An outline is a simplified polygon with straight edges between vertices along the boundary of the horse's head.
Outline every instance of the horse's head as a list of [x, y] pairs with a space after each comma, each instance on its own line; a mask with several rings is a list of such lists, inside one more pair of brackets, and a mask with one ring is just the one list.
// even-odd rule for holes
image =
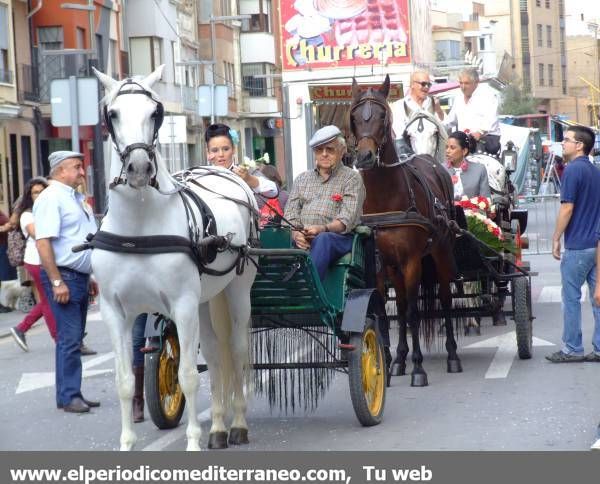
[[134, 188], [141, 188], [150, 185], [154, 185], [158, 171], [156, 144], [159, 129], [164, 117], [164, 109], [155, 92], [151, 90], [152, 85], [161, 77], [164, 64], [145, 78], [139, 77], [117, 81], [106, 75], [94, 69], [95, 74], [106, 89], [106, 95], [104, 99], [104, 120], [120, 158], [122, 165], [120, 178], [125, 175], [127, 184]]
[[353, 79], [352, 92], [352, 103], [350, 111], [350, 130], [356, 140], [357, 157], [355, 164], [358, 169], [369, 169], [378, 164], [381, 151], [386, 142], [392, 141], [391, 128], [391, 112], [387, 102], [390, 86], [389, 74], [378, 91], [371, 88], [364, 92], [361, 91], [355, 79]]
[[445, 135], [445, 131], [441, 125], [434, 116], [424, 111], [416, 111], [410, 116], [405, 128], [403, 135], [410, 143], [411, 148], [415, 154], [427, 154], [435, 158], [440, 151], [440, 140]]

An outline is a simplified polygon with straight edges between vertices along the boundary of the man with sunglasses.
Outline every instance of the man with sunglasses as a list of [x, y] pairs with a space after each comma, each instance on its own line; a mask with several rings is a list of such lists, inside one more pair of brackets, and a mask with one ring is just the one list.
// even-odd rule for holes
[[339, 128], [333, 125], [328, 125], [316, 131], [308, 143], [313, 151], [316, 167], [301, 174], [295, 180], [285, 208], [285, 218], [296, 227], [292, 234], [295, 245], [301, 249], [310, 250], [310, 254], [321, 280], [323, 280], [330, 264], [352, 250], [352, 236], [351, 232], [361, 219], [363, 203], [367, 194], [360, 174], [342, 163], [342, 158], [346, 151], [345, 140]]
[[[563, 157], [569, 162], [565, 168], [561, 182], [561, 203], [553, 237], [552, 256], [561, 262], [560, 266], [562, 286], [563, 326], [562, 349], [545, 357], [554, 363], [590, 361], [600, 363], [600, 308], [594, 298], [596, 283], [596, 248], [598, 240], [596, 230], [600, 216], [600, 170], [590, 162], [589, 155], [594, 145], [596, 135], [590, 128], [579, 126], [573, 126], [568, 129], [562, 141]], [[593, 351], [585, 357], [581, 326], [581, 288], [587, 281], [595, 324], [592, 340]], [[564, 233], [565, 250], [561, 258], [561, 237]]]
[[391, 108], [393, 117], [393, 129], [396, 139], [400, 139], [403, 135], [405, 129], [412, 114], [419, 111], [425, 111], [436, 115], [440, 121], [444, 119], [444, 113], [441, 108], [438, 101], [428, 94], [432, 84], [430, 75], [427, 71], [421, 70], [417, 70], [412, 73], [410, 77], [410, 84], [408, 94], [403, 98], [391, 104]]
[[451, 110], [443, 123], [453, 131], [462, 131], [471, 135], [479, 142], [483, 144], [484, 151], [493, 155], [497, 154], [500, 150], [500, 127], [497, 114], [499, 104], [497, 96], [488, 87], [479, 85], [479, 75], [477, 69], [469, 68], [461, 71], [458, 77], [461, 92], [456, 95]]

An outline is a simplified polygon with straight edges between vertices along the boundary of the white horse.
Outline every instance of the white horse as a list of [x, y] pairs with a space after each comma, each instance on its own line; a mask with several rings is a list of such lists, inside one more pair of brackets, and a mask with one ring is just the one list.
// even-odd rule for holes
[[420, 111], [414, 111], [409, 114], [407, 123], [402, 136], [409, 139], [412, 150], [415, 154], [427, 154], [431, 156], [441, 163], [445, 162], [445, 154], [446, 144], [448, 137], [446, 129], [434, 114], [422, 110]]
[[[199, 342], [209, 370], [212, 394], [212, 425], [210, 431], [209, 448], [227, 447], [226, 411], [231, 404], [234, 413], [229, 440], [230, 444], [247, 443], [246, 402], [244, 392], [244, 375], [249, 363], [248, 348], [250, 309], [250, 290], [256, 274], [254, 265], [240, 257], [250, 238], [256, 237], [253, 211], [257, 208], [252, 192], [239, 178], [226, 170], [208, 169], [199, 174], [187, 173], [204, 187], [178, 182], [169, 174], [155, 145], [158, 127], [163, 117], [162, 105], [150, 87], [161, 77], [162, 66], [146, 77], [117, 81], [97, 71], [96, 75], [106, 89], [105, 115], [114, 146], [110, 170], [112, 183], [109, 191], [108, 212], [102, 222], [101, 231], [122, 236], [121, 243], [131, 251], [126, 253], [95, 247], [92, 256], [93, 272], [99, 284], [101, 314], [109, 329], [115, 356], [117, 390], [120, 400], [122, 427], [120, 439], [121, 450], [131, 450], [136, 441], [132, 418], [132, 399], [134, 392], [134, 379], [132, 369], [132, 326], [137, 314], [159, 312], [175, 322], [181, 349], [178, 378], [187, 402], [187, 450], [200, 450], [201, 428], [197, 419], [196, 395], [198, 387], [197, 356]], [[228, 248], [221, 247], [215, 259], [202, 274], [190, 255], [182, 252], [131, 253], [144, 236], [177, 236], [190, 248], [190, 239], [203, 239], [202, 217], [196, 205], [188, 200], [186, 209], [181, 191], [184, 184], [202, 199], [213, 213], [219, 235], [228, 235], [219, 241], [229, 241]], [[244, 272], [226, 269], [237, 264]], [[223, 275], [210, 275], [211, 270], [227, 272]]]

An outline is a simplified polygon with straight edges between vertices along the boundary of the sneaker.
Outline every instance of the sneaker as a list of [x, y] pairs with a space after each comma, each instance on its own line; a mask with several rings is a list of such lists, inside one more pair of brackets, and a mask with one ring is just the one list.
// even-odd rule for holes
[[577, 355], [569, 354], [565, 353], [561, 350], [546, 356], [547, 360], [553, 363], [576, 362], [583, 362], [586, 358], [582, 355]]
[[97, 353], [98, 352], [86, 346], [85, 343], [81, 343], [80, 350], [82, 356], [96, 355]]
[[27, 352], [29, 351], [24, 332], [20, 331], [17, 327], [11, 327], [10, 331], [15, 341], [23, 351]]
[[586, 355], [585, 357], [585, 361], [590, 362], [600, 362], [600, 354], [595, 352], [596, 351], [592, 351], [592, 352]]
[[6, 313], [11, 312], [14, 310], [11, 308], [0, 304], [0, 313]]

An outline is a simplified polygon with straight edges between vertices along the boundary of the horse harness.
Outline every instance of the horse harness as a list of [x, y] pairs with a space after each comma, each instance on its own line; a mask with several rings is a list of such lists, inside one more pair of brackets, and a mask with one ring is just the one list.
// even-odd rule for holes
[[[411, 110], [406, 101], [404, 99], [403, 104], [405, 114], [408, 121], [402, 134], [402, 136], [407, 143], [410, 147], [410, 139], [408, 133], [408, 129], [413, 123], [418, 122], [417, 131], [421, 134], [425, 129], [423, 121], [424, 119], [428, 119], [426, 115], [421, 111], [417, 111]], [[430, 109], [425, 111], [429, 113], [433, 116], [435, 115], [433, 104], [433, 99], [430, 95], [431, 103]], [[438, 153], [440, 143], [439, 136], [436, 136], [436, 145], [434, 155]], [[415, 115], [411, 120], [410, 118], [414, 115]]]
[[[154, 124], [152, 140], [152, 144], [142, 143], [135, 143], [127, 145], [122, 152], [115, 141], [116, 139], [112, 122], [112, 112], [108, 110], [107, 104], [104, 105], [103, 112], [104, 121], [111, 137], [122, 164], [121, 173], [110, 183], [109, 188], [111, 189], [120, 184], [127, 183], [123, 175], [125, 163], [133, 150], [142, 149], [147, 152], [149, 158], [154, 163], [155, 171], [155, 175], [151, 180], [150, 185], [158, 189], [158, 183], [156, 179], [158, 172], [158, 167], [156, 159], [156, 142], [158, 137], [158, 133], [164, 119], [164, 107], [162, 103], [154, 97], [152, 93], [139, 83], [129, 77], [123, 83], [114, 97], [122, 95], [139, 94], [146, 96], [156, 103], [156, 108], [152, 116], [154, 119]], [[123, 88], [129, 85], [137, 86], [139, 89], [123, 91]]]
[[[217, 234], [216, 220], [210, 208], [203, 199], [186, 184], [191, 183], [222, 198], [247, 208], [251, 215], [251, 225], [249, 233], [258, 233], [258, 212], [249, 201], [239, 200], [217, 192], [203, 185], [195, 178], [211, 175], [220, 176], [234, 183], [239, 183], [231, 177], [220, 173], [216, 170], [206, 167], [196, 167], [177, 174], [178, 192], [182, 200], [188, 222], [188, 238], [174, 235], [124, 236], [100, 230], [94, 234], [89, 234], [84, 244], [73, 248], [74, 252], [95, 248], [112, 252], [142, 254], [184, 253], [191, 257], [198, 269], [199, 273], [215, 276], [223, 276], [235, 269], [237, 275], [242, 274], [249, 260], [249, 248], [257, 245], [257, 240], [252, 238], [245, 245], [233, 245], [231, 241], [234, 234], [229, 233], [223, 236]], [[235, 260], [226, 268], [222, 270], [213, 269], [206, 266], [215, 260], [218, 254], [227, 251], [236, 252]], [[203, 230], [199, 231], [199, 226], [194, 207], [196, 208], [201, 219]], [[194, 170], [205, 170], [200, 175]]]

